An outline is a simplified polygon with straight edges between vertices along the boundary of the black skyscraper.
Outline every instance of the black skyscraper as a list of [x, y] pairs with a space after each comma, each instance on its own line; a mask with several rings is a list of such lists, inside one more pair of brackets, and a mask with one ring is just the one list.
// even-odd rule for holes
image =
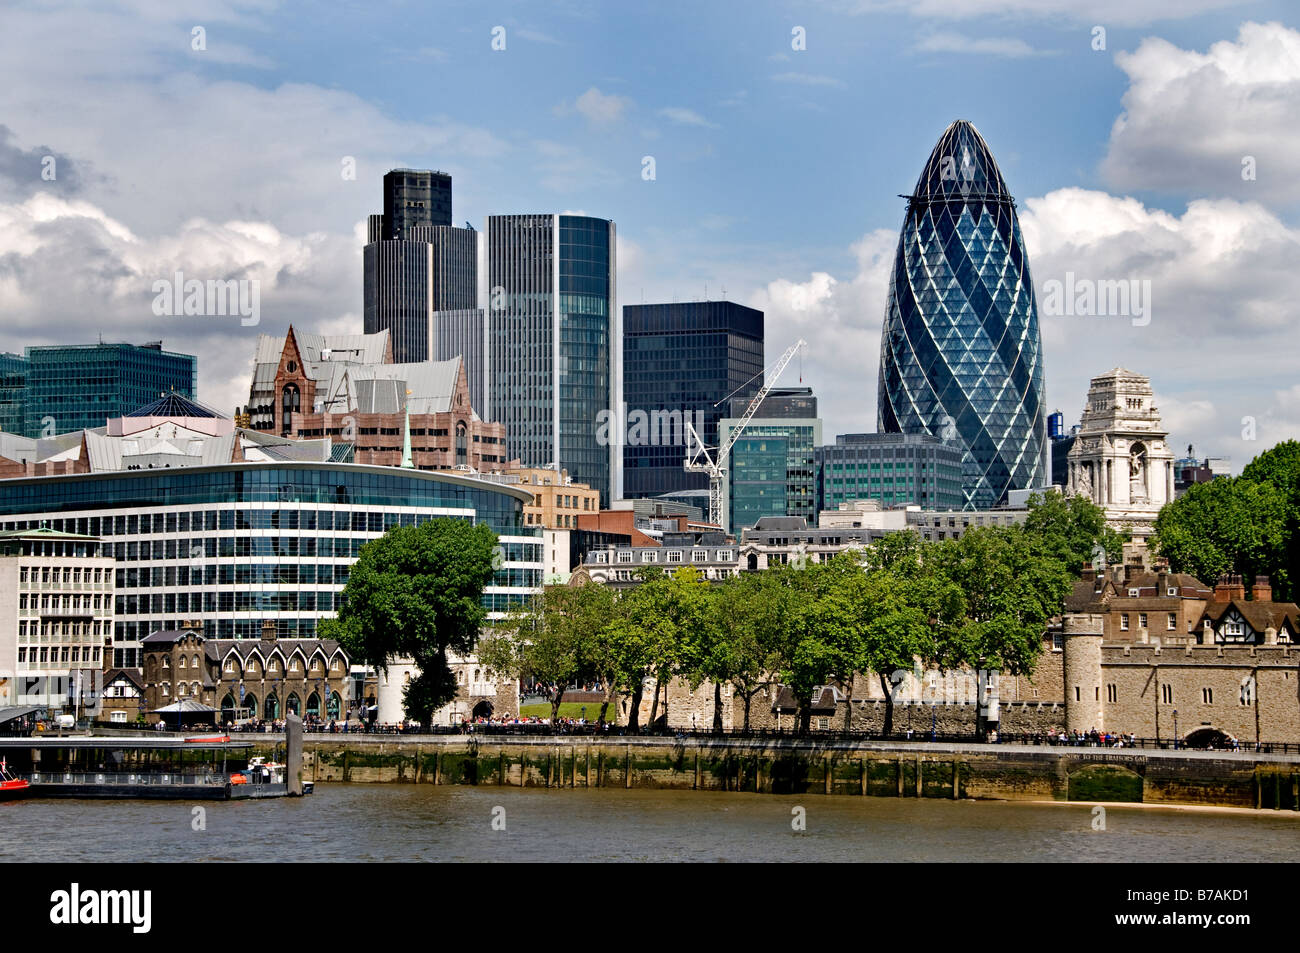
[[761, 385], [764, 365], [764, 315], [760, 311], [725, 301], [624, 306], [623, 348], [624, 398], [628, 441], [624, 448], [624, 497], [634, 498], [708, 487], [708, 475], [683, 471], [685, 445], [677, 436], [687, 419], [698, 429], [703, 422], [702, 438], [710, 449], [718, 445], [718, 421], [729, 413], [728, 395], [750, 399]]
[[384, 220], [383, 239], [390, 240], [411, 238], [410, 229], [418, 225], [452, 226], [452, 183], [450, 174], [427, 170], [394, 169], [384, 176]]
[[[449, 340], [462, 338], [466, 327], [482, 327], [481, 315], [477, 310], [477, 233], [472, 229], [452, 227], [451, 176], [440, 172], [399, 169], [384, 175], [384, 214], [369, 216], [368, 242], [364, 250], [363, 322], [366, 334], [389, 330], [396, 363], [449, 359], [457, 353], [444, 353]], [[473, 392], [481, 397], [483, 384], [481, 368], [465, 353]]]

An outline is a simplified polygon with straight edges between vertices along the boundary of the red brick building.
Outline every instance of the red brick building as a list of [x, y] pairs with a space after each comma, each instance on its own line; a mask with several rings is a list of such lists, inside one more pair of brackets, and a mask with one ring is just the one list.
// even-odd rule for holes
[[[282, 342], [267, 335], [260, 335], [247, 415], [250, 429], [292, 438], [330, 438], [336, 445], [336, 458], [363, 464], [393, 466], [409, 465], [426, 470], [465, 468], [477, 471], [497, 469], [507, 465], [504, 424], [482, 422], [471, 405], [467, 374], [461, 359], [395, 365], [388, 333], [324, 336], [290, 329]], [[406, 462], [407, 419], [409, 410], [410, 461]]]

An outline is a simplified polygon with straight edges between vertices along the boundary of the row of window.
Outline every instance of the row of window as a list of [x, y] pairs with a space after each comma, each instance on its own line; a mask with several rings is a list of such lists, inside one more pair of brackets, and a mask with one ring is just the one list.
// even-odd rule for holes
[[42, 642], [99, 642], [110, 633], [111, 622], [107, 620], [52, 621], [46, 619], [40, 620], [18, 620], [18, 640], [20, 644]]
[[[1239, 694], [1239, 704], [1244, 707], [1250, 707], [1254, 702], [1254, 692], [1252, 682], [1248, 678], [1241, 683]], [[1161, 687], [1161, 701], [1165, 704], [1175, 704], [1175, 694], [1172, 686], [1164, 683]], [[1113, 703], [1118, 701], [1119, 695], [1117, 683], [1106, 684], [1106, 702]], [[1201, 687], [1201, 704], [1214, 704], [1214, 692], [1212, 687]], [[1082, 688], [1076, 685], [1074, 692], [1076, 702], [1081, 700]], [[1094, 687], [1095, 700], [1100, 700], [1101, 687]]]
[[19, 646], [17, 660], [20, 669], [39, 669], [54, 665], [63, 666], [81, 664], [88, 664], [97, 668], [101, 661], [101, 648], [97, 646], [65, 646], [35, 647]]
[[[101, 611], [108, 608], [108, 596], [99, 594], [52, 595], [48, 593], [40, 594], [30, 593], [30, 611], [55, 612], [80, 612]], [[19, 593], [19, 612], [29, 611], [29, 593]]]
[[[714, 557], [710, 559], [708, 550], [697, 549], [690, 552], [690, 562], [696, 563], [722, 562], [726, 564], [735, 560], [734, 550], [722, 549], [716, 551]], [[636, 562], [637, 551], [619, 549], [616, 553], [616, 561], [623, 564]], [[685, 554], [684, 550], [666, 550], [664, 563], [683, 563]], [[641, 557], [639, 561], [643, 563], [658, 563], [658, 550], [645, 549], [639, 551]], [[609, 562], [609, 551], [595, 551], [591, 554], [593, 563], [604, 564]]]
[[[1167, 615], [1167, 631], [1177, 631], [1177, 612], [1169, 612]], [[1130, 631], [1130, 613], [1122, 613], [1120, 617], [1120, 631]], [[1144, 629], [1148, 628], [1148, 613], [1138, 613], [1138, 625], [1139, 629]]]
[[83, 571], [82, 567], [55, 567], [36, 567], [24, 567], [20, 569], [20, 586], [25, 587], [38, 585], [47, 586], [60, 583], [65, 586], [99, 585], [110, 581], [110, 569], [101, 567], [95, 568], [87, 568]]

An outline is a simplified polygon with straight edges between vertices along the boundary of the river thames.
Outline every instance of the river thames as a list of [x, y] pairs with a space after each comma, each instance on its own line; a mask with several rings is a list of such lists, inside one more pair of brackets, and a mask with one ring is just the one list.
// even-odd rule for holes
[[517, 789], [402, 785], [321, 784], [309, 798], [202, 804], [166, 801], [32, 800], [0, 804], [0, 860], [7, 862], [523, 861], [728, 862], [809, 861], [998, 862], [1291, 862], [1300, 861], [1300, 813], [1106, 805], [1104, 816], [1093, 813], [1093, 805], [768, 795], [715, 792]]

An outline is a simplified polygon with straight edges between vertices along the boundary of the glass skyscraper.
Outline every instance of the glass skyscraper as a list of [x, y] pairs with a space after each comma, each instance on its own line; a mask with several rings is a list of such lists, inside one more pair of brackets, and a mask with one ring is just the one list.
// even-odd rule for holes
[[507, 457], [518, 457], [524, 466], [566, 469], [573, 480], [600, 490], [602, 506], [621, 496], [622, 449], [619, 428], [607, 422], [622, 392], [621, 322], [616, 305], [615, 225], [611, 221], [578, 215], [490, 215], [487, 227], [487, 405], [480, 416], [507, 425]]
[[191, 355], [164, 351], [160, 341], [138, 346], [124, 343], [107, 344], [36, 346], [26, 348], [27, 371], [23, 411], [25, 436], [36, 437], [104, 426], [105, 419], [123, 415], [173, 392], [193, 401], [197, 393], [197, 358]]
[[28, 361], [22, 356], [7, 352], [0, 354], [0, 431], [21, 435], [25, 435], [25, 402]]
[[718, 422], [728, 411], [727, 397], [735, 396], [748, 401], [761, 385], [764, 362], [764, 313], [729, 301], [715, 301], [623, 306], [623, 394], [625, 419], [638, 412], [646, 417], [645, 433], [638, 438], [634, 419], [628, 422], [632, 435], [624, 449], [624, 498], [639, 498], [695, 489], [708, 489], [708, 475], [683, 470], [685, 420], [695, 425], [707, 447], [718, 447]]
[[888, 433], [928, 433], [962, 448], [964, 508], [982, 510], [1004, 501], [1009, 490], [1043, 486], [1047, 481], [1043, 357], [1036, 303], [1014, 201], [985, 141], [971, 123], [962, 119], [949, 125], [933, 150], [909, 199], [892, 273], [883, 330], [879, 379], [878, 430]]
[[[817, 400], [809, 387], [772, 388], [731, 450], [723, 487], [722, 513], [726, 531], [737, 534], [754, 526], [758, 519], [769, 516], [802, 516], [810, 526], [816, 524], [818, 495], [815, 457], [822, 438], [822, 422], [817, 415]], [[726, 442], [737, 426], [748, 404], [748, 399], [731, 401], [731, 415], [719, 421], [719, 439]]]

